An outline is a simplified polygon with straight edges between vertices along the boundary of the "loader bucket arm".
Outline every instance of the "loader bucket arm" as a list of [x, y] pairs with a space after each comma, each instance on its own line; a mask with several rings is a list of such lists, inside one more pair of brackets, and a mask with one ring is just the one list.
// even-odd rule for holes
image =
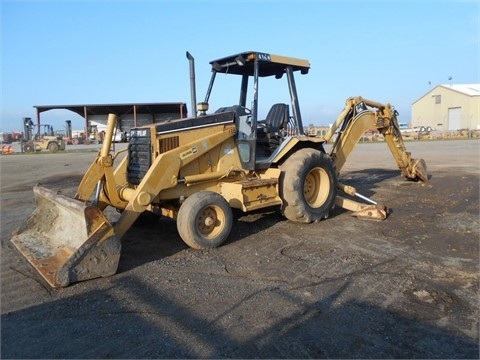
[[[410, 152], [407, 152], [399, 128], [396, 116], [397, 114], [390, 104], [384, 104], [364, 99], [360, 97], [347, 99], [346, 106], [326, 135], [324, 139], [328, 142], [333, 136], [337, 130], [339, 130], [329, 155], [333, 161], [338, 176], [348, 157], [360, 140], [366, 131], [373, 128], [377, 129], [385, 138], [385, 140], [403, 176], [409, 180], [428, 182], [428, 178], [426, 164], [423, 159], [412, 159]], [[376, 108], [375, 112], [367, 107]]]
[[[110, 153], [110, 149], [112, 141], [112, 137], [116, 126], [117, 116], [113, 114], [109, 114], [107, 122], [107, 127], [105, 139], [97, 157], [84, 175], [79, 185], [74, 198], [81, 201], [88, 201], [96, 187], [99, 186], [99, 182], [103, 182], [114, 183], [114, 178], [113, 159]], [[111, 196], [117, 204], [119, 201], [115, 191], [111, 191]]]

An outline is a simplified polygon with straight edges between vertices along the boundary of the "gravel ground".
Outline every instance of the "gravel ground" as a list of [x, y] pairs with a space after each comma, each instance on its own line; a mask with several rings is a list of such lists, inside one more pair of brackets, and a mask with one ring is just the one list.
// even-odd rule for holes
[[313, 224], [298, 224], [287, 221], [275, 210], [246, 214], [238, 213], [229, 241], [215, 250], [197, 251], [188, 248], [177, 234], [175, 222], [169, 219], [144, 216], [130, 229], [122, 242], [122, 255], [118, 272], [115, 276], [78, 283], [60, 290], [52, 290], [40, 281], [34, 270], [13, 250], [9, 241], [12, 231], [20, 226], [34, 207], [32, 187], [38, 183], [72, 196], [83, 174], [95, 157], [95, 151], [0, 156], [1, 174], [1, 358], [475, 358], [479, 358], [479, 220], [480, 140], [475, 140], [410, 142], [406, 144], [413, 157], [425, 158], [431, 179], [428, 184], [408, 182], [401, 178], [386, 143], [359, 144], [345, 166], [342, 178], [345, 183], [356, 186], [360, 193], [387, 205], [391, 214], [384, 222], [358, 220], [342, 209], [336, 209], [327, 220]]

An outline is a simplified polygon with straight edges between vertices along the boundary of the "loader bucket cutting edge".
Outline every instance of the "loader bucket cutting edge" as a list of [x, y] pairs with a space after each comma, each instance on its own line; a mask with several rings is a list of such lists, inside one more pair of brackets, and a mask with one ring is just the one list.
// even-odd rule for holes
[[34, 191], [37, 207], [20, 230], [15, 233], [11, 240], [16, 248], [51, 286], [55, 288], [67, 286], [71, 283], [99, 277], [106, 277], [116, 273], [120, 256], [121, 245], [120, 241], [115, 235], [113, 228], [99, 208], [61, 195], [40, 186], [35, 186]]

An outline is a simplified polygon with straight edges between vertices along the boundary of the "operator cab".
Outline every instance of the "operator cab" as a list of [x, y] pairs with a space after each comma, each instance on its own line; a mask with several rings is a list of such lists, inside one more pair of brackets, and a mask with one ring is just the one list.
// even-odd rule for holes
[[[244, 168], [252, 170], [269, 167], [274, 156], [280, 151], [282, 142], [290, 136], [304, 135], [294, 76], [294, 72], [308, 73], [311, 64], [306, 60], [258, 52], [250, 51], [211, 61], [212, 73], [208, 89], [204, 101], [197, 107], [200, 116], [204, 115], [208, 109], [208, 105], [217, 74], [237, 75], [241, 78], [238, 104], [220, 108], [214, 113], [234, 112], [237, 126], [237, 143]], [[286, 73], [288, 94], [286, 98], [290, 100], [269, 104], [269, 110], [265, 118], [259, 118], [259, 92], [261, 78], [271, 78], [282, 79]]]

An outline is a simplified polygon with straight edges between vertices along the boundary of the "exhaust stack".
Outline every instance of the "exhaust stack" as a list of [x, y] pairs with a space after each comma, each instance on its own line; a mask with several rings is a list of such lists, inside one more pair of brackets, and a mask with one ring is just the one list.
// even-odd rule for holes
[[195, 74], [195, 70], [194, 59], [192, 55], [187, 51], [186, 56], [189, 61], [190, 73], [190, 79], [191, 99], [192, 115], [193, 117], [197, 117], [196, 98], [196, 93]]

